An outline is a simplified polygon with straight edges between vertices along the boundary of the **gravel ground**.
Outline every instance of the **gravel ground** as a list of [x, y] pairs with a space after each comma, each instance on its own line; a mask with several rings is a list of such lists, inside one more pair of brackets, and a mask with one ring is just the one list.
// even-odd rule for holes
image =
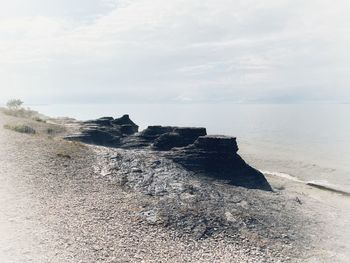
[[[324, 222], [317, 219], [317, 214], [304, 209], [312, 207], [316, 201], [307, 201], [304, 196], [299, 197], [293, 192], [277, 191], [273, 193], [234, 187], [189, 173], [153, 152], [121, 150], [87, 146], [62, 140], [47, 131], [48, 127], [60, 133], [64, 132], [64, 128], [50, 124], [40, 123], [0, 115], [0, 206], [0, 252], [1, 262], [194, 262], [314, 262], [329, 255], [318, 247], [318, 241], [324, 237], [318, 230]], [[22, 134], [2, 128], [4, 124], [28, 123], [39, 132], [35, 135]]]

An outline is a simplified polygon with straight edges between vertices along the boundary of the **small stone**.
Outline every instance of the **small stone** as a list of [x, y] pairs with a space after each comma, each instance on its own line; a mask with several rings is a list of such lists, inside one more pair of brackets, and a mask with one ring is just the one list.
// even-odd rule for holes
[[225, 216], [227, 221], [229, 222], [233, 222], [233, 223], [237, 221], [233, 215], [231, 215], [233, 214], [229, 212], [225, 212]]

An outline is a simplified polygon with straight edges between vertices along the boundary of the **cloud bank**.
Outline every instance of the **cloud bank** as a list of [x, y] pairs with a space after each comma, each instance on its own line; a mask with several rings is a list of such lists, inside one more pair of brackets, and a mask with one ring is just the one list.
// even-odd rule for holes
[[[350, 81], [350, 20], [346, 11], [350, 6], [349, 1], [312, 0], [308, 1], [294, 0], [133, 0], [126, 1], [102, 0], [58, 1], [54, 7], [43, 0], [12, 0], [0, 12], [0, 88], [3, 101], [14, 96], [34, 103], [55, 102], [173, 102], [226, 102], [243, 103], [248, 102], [279, 103], [302, 102], [350, 102], [350, 93], [348, 85]], [[17, 8], [24, 3], [23, 9]]]

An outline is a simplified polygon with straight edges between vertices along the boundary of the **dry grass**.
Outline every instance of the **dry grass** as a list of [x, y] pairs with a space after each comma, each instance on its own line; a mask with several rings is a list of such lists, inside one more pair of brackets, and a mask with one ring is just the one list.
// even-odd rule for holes
[[40, 115], [37, 111], [32, 110], [28, 108], [27, 109], [23, 108], [15, 109], [4, 108], [0, 108], [1, 112], [2, 112], [7, 115], [16, 117], [27, 118], [39, 118], [39, 114]]
[[13, 125], [5, 124], [4, 127], [6, 129], [14, 131], [21, 133], [31, 134], [35, 134], [36, 132], [37, 131], [33, 128], [29, 126], [21, 124], [17, 125]]

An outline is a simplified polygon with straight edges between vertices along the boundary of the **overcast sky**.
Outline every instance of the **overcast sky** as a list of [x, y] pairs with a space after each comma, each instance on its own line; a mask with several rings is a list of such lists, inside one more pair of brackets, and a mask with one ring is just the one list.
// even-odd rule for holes
[[0, 0], [0, 103], [12, 98], [20, 98], [29, 103], [41, 103], [162, 102], [233, 102], [237, 103], [254, 102], [270, 103], [309, 102], [350, 102], [350, 1], [346, 0], [148, 0]]

